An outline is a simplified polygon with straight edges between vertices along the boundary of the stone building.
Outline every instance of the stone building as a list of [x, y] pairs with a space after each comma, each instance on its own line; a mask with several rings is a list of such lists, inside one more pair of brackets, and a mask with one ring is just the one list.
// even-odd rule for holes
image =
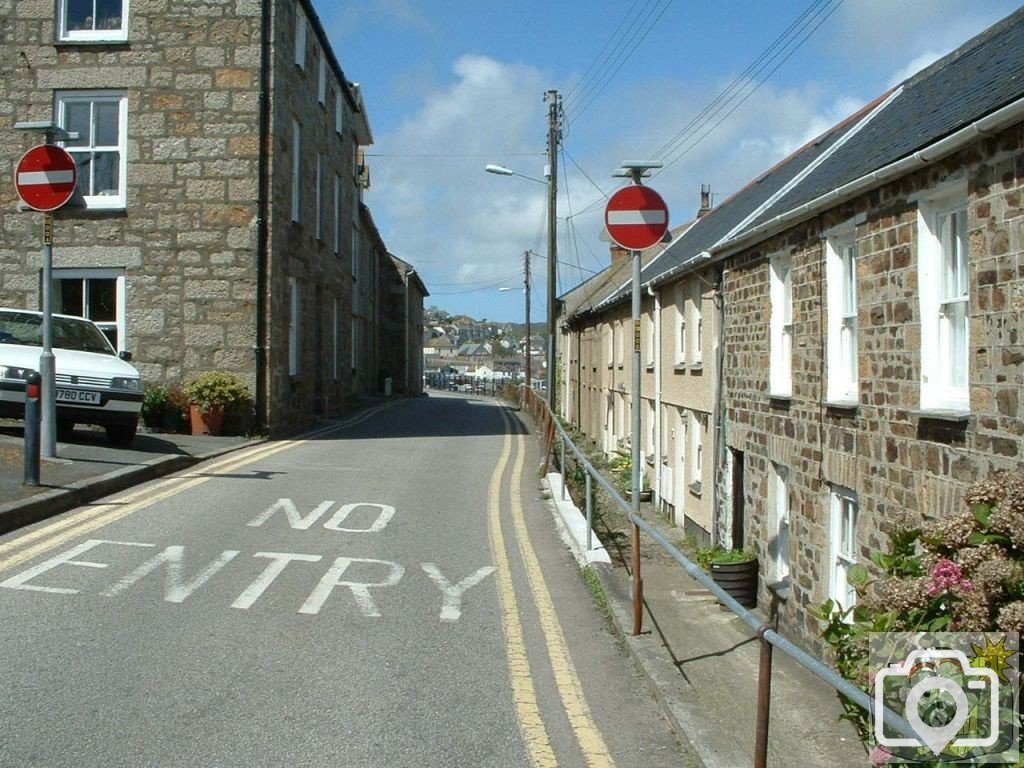
[[[258, 422], [273, 434], [290, 431], [321, 416], [341, 412], [354, 396], [378, 387], [375, 354], [379, 323], [376, 275], [385, 248], [361, 210], [361, 195], [369, 176], [359, 148], [373, 142], [359, 88], [345, 77], [309, 0], [113, 3], [95, 4], [81, 0], [27, 1], [9, 4], [0, 51], [5, 77], [0, 89], [0, 109], [9, 123], [0, 136], [0, 153], [10, 164], [41, 137], [12, 129], [18, 122], [47, 120], [80, 136], [64, 144], [77, 162], [79, 195], [54, 216], [54, 310], [88, 315], [102, 324], [120, 350], [129, 350], [147, 382], [174, 383], [202, 370], [228, 370], [241, 376], [255, 392]], [[19, 211], [13, 190], [0, 191], [0, 305], [35, 307], [40, 303], [40, 214]]]
[[[962, 509], [966, 487], [998, 470], [1018, 466], [1024, 456], [1024, 220], [1024, 11], [1017, 12], [808, 143], [689, 227], [643, 269], [644, 310], [660, 307], [660, 379], [644, 378], [641, 397], [656, 405], [646, 432], [661, 429], [655, 459], [689, 472], [664, 441], [667, 406], [700, 412], [705, 391], [692, 381], [669, 402], [672, 377], [691, 375], [674, 360], [672, 336], [683, 315], [671, 309], [673, 292], [699, 281], [704, 335], [700, 375], [710, 381], [711, 511], [710, 541], [723, 547], [747, 547], [759, 556], [761, 604], [777, 599], [782, 631], [811, 646], [818, 643], [819, 624], [811, 610], [829, 598], [847, 607], [855, 600], [848, 570], [882, 548], [895, 517], [936, 518]], [[608, 337], [628, 293], [609, 291], [595, 304], [601, 313], [567, 310], [566, 357], [583, 371], [594, 353], [572, 352], [573, 345]], [[617, 397], [613, 386], [585, 396], [586, 378], [567, 372], [566, 379], [582, 393], [568, 398], [569, 416], [589, 434], [598, 426], [583, 408], [572, 410], [573, 398]]]

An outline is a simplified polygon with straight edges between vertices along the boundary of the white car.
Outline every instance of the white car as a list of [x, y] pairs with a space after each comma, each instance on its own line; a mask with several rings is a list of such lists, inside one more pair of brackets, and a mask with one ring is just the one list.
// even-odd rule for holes
[[[86, 318], [53, 314], [52, 319], [52, 347], [55, 360], [57, 434], [69, 434], [76, 423], [100, 425], [105, 428], [108, 442], [117, 446], [125, 446], [131, 443], [136, 434], [143, 397], [141, 378], [136, 368], [127, 362], [129, 353], [118, 354], [98, 326]], [[24, 417], [25, 381], [31, 373], [38, 371], [42, 344], [42, 312], [0, 307], [0, 417], [20, 419]]]

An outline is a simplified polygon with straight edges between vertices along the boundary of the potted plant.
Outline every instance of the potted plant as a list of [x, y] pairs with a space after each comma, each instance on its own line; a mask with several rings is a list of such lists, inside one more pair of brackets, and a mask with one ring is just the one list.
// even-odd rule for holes
[[717, 546], [699, 550], [697, 554], [697, 563], [710, 573], [714, 582], [744, 607], [752, 608], [757, 606], [757, 592], [759, 569], [756, 553], [743, 549], [727, 549]]
[[153, 430], [161, 429], [162, 425], [164, 412], [168, 405], [168, 389], [161, 384], [150, 383], [145, 385], [141, 413], [143, 422], [148, 429]]
[[[626, 499], [632, 499], [632, 454], [628, 451], [618, 451], [609, 461], [609, 466], [614, 476], [617, 485]], [[646, 502], [651, 500], [653, 496], [652, 490], [642, 488], [645, 479], [641, 471], [640, 480], [641, 488], [639, 496], [641, 502]]]
[[217, 371], [200, 373], [187, 381], [182, 388], [189, 401], [190, 419], [193, 435], [220, 435], [226, 407], [243, 405], [251, 400], [250, 391], [238, 378], [229, 373]]

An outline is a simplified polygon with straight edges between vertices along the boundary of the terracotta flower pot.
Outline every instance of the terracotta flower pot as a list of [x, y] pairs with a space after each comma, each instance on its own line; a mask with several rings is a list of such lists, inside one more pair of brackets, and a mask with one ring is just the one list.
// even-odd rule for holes
[[216, 436], [221, 434], [224, 416], [224, 408], [220, 406], [212, 406], [204, 413], [198, 405], [192, 404], [190, 408], [191, 435], [209, 435]]

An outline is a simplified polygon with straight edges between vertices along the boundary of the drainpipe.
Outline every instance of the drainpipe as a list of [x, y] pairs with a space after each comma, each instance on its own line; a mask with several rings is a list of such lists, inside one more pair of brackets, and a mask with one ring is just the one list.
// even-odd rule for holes
[[661, 314], [660, 291], [655, 291], [653, 286], [648, 286], [647, 292], [654, 300], [652, 345], [653, 343], [654, 383], [654, 398], [655, 402], [654, 423], [654, 444], [653, 448], [654, 464], [653, 499], [656, 505], [660, 507], [661, 501], [660, 490], [662, 483], [662, 454], [661, 450], [662, 442], [662, 381], [661, 358]]
[[259, 102], [259, 140], [256, 265], [256, 335], [254, 347], [256, 372], [255, 383], [255, 397], [256, 429], [261, 431], [269, 427], [267, 408], [268, 365], [267, 360], [267, 314], [269, 310], [267, 273], [269, 234], [269, 168], [270, 164], [271, 108], [270, 96], [272, 61], [272, 36], [271, 0], [261, 0], [261, 46]]

